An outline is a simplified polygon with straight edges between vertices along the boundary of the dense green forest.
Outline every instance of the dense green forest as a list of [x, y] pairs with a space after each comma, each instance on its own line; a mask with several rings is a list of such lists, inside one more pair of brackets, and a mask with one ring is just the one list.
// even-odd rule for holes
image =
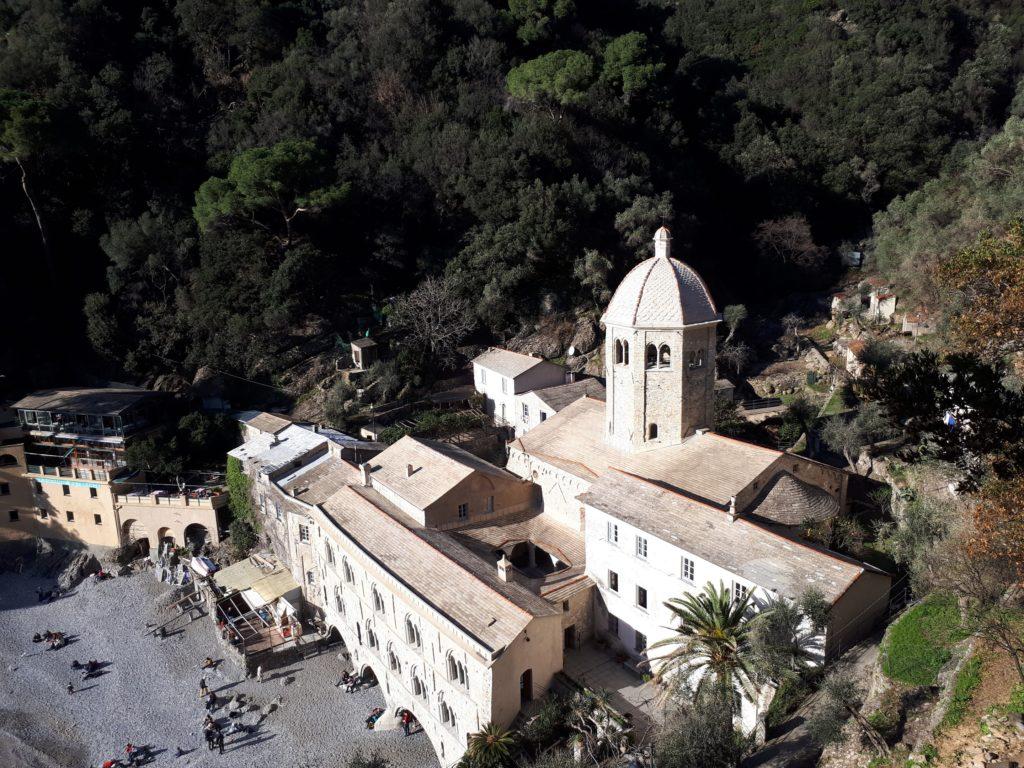
[[[720, 303], [761, 301], [774, 292], [824, 288], [837, 276], [836, 252], [872, 236], [872, 216], [879, 216], [881, 264], [896, 273], [914, 275], [945, 252], [918, 232], [938, 206], [948, 227], [977, 194], [997, 198], [1009, 182], [996, 170], [970, 190], [959, 180], [992, 153], [1019, 151], [1024, 10], [1013, 0], [852, 0], [848, 2], [729, 0], [361, 0], [7, 0], [0, 11], [0, 194], [7, 332], [0, 353], [3, 390], [80, 379], [83, 372], [137, 380], [172, 371], [189, 376], [201, 364], [270, 381], [310, 335], [349, 336], [387, 300], [434, 276], [468, 308], [480, 339], [511, 334], [546, 310], [594, 306], [645, 251], [657, 224], [672, 227], [675, 251], [704, 273]], [[967, 245], [979, 231], [973, 224], [956, 236]]]

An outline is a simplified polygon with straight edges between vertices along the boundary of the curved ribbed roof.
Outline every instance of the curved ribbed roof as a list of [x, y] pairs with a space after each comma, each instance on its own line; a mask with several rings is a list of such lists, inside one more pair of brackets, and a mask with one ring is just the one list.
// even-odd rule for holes
[[840, 511], [837, 501], [826, 491], [803, 481], [786, 472], [782, 472], [770, 480], [749, 510], [751, 514], [766, 520], [789, 526], [802, 524], [806, 521], [822, 521], [830, 519], [838, 515]]
[[704, 282], [691, 267], [669, 256], [670, 235], [664, 226], [655, 235], [655, 256], [642, 262], [631, 270], [617, 288], [601, 321], [606, 325], [645, 328], [677, 328], [687, 325], [717, 320], [717, 311], [713, 300]]

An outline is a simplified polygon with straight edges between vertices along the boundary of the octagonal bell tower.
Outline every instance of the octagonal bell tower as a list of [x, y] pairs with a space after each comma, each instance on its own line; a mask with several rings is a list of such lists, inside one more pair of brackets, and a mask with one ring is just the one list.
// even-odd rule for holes
[[671, 257], [671, 234], [662, 226], [654, 236], [655, 255], [633, 268], [617, 288], [601, 320], [605, 328], [606, 420], [606, 440], [622, 450], [639, 451], [680, 443], [698, 428], [711, 428], [713, 420], [716, 326], [721, 319], [704, 281], [689, 266]]

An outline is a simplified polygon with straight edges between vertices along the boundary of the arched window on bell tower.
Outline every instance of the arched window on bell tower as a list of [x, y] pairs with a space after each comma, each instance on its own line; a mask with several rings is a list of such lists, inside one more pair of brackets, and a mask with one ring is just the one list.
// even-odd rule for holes
[[623, 364], [629, 366], [629, 341], [622, 341], [623, 353]]
[[671, 364], [671, 352], [669, 346], [666, 344], [662, 344], [659, 350], [658, 363], [659, 368], [668, 368]]
[[623, 346], [620, 340], [616, 339], [614, 343], [614, 359], [616, 364], [623, 364]]
[[657, 347], [653, 344], [647, 344], [645, 351], [645, 369], [651, 369], [657, 367]]

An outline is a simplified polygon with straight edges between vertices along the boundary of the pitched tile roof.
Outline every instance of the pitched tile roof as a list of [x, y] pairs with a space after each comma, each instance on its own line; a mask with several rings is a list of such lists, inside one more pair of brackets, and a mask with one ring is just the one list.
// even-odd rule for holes
[[558, 523], [538, 510], [526, 510], [515, 514], [463, 526], [451, 532], [458, 537], [464, 537], [483, 544], [490, 550], [502, 548], [523, 541], [531, 541], [569, 565], [583, 564], [585, 560], [585, 547], [583, 539], [579, 532]]
[[551, 464], [586, 481], [593, 481], [612, 467], [670, 485], [695, 496], [723, 506], [781, 456], [781, 452], [742, 442], [712, 433], [692, 435], [681, 444], [632, 453], [618, 450], [604, 440], [605, 403], [588, 398], [583, 398], [571, 404], [512, 443], [512, 447]]
[[285, 476], [277, 481], [278, 486], [289, 496], [310, 505], [320, 504], [343, 487], [361, 481], [361, 475], [358, 469], [346, 462], [329, 454], [325, 455]]
[[336, 525], [360, 546], [364, 553], [419, 597], [492, 652], [498, 652], [512, 642], [535, 618], [557, 615], [558, 611], [550, 604], [519, 585], [499, 579], [496, 570], [445, 533], [428, 529], [407, 527], [350, 487], [344, 487], [325, 501], [320, 507], [332, 524]]
[[276, 434], [292, 424], [291, 420], [281, 415], [260, 411], [247, 411], [242, 413], [238, 417], [239, 421], [262, 432]]
[[[523, 482], [520, 478], [450, 444], [406, 436], [369, 461], [372, 478], [375, 483], [380, 483], [420, 510], [426, 509], [473, 473], [483, 473], [493, 478], [508, 482]], [[408, 466], [412, 466], [412, 475], [408, 474]]]
[[538, 365], [544, 364], [555, 365], [544, 359], [504, 349], [492, 347], [473, 359], [472, 363], [503, 376], [514, 379]]
[[769, 530], [743, 517], [732, 518], [728, 513], [623, 472], [610, 472], [597, 481], [579, 498], [586, 504], [727, 570], [765, 589], [777, 591], [782, 597], [797, 598], [810, 586], [818, 587], [830, 602], [834, 602], [870, 567]]
[[595, 378], [585, 378], [577, 381], [531, 391], [542, 402], [557, 412], [585, 395], [603, 401], [606, 393], [605, 386], [601, 381]]

